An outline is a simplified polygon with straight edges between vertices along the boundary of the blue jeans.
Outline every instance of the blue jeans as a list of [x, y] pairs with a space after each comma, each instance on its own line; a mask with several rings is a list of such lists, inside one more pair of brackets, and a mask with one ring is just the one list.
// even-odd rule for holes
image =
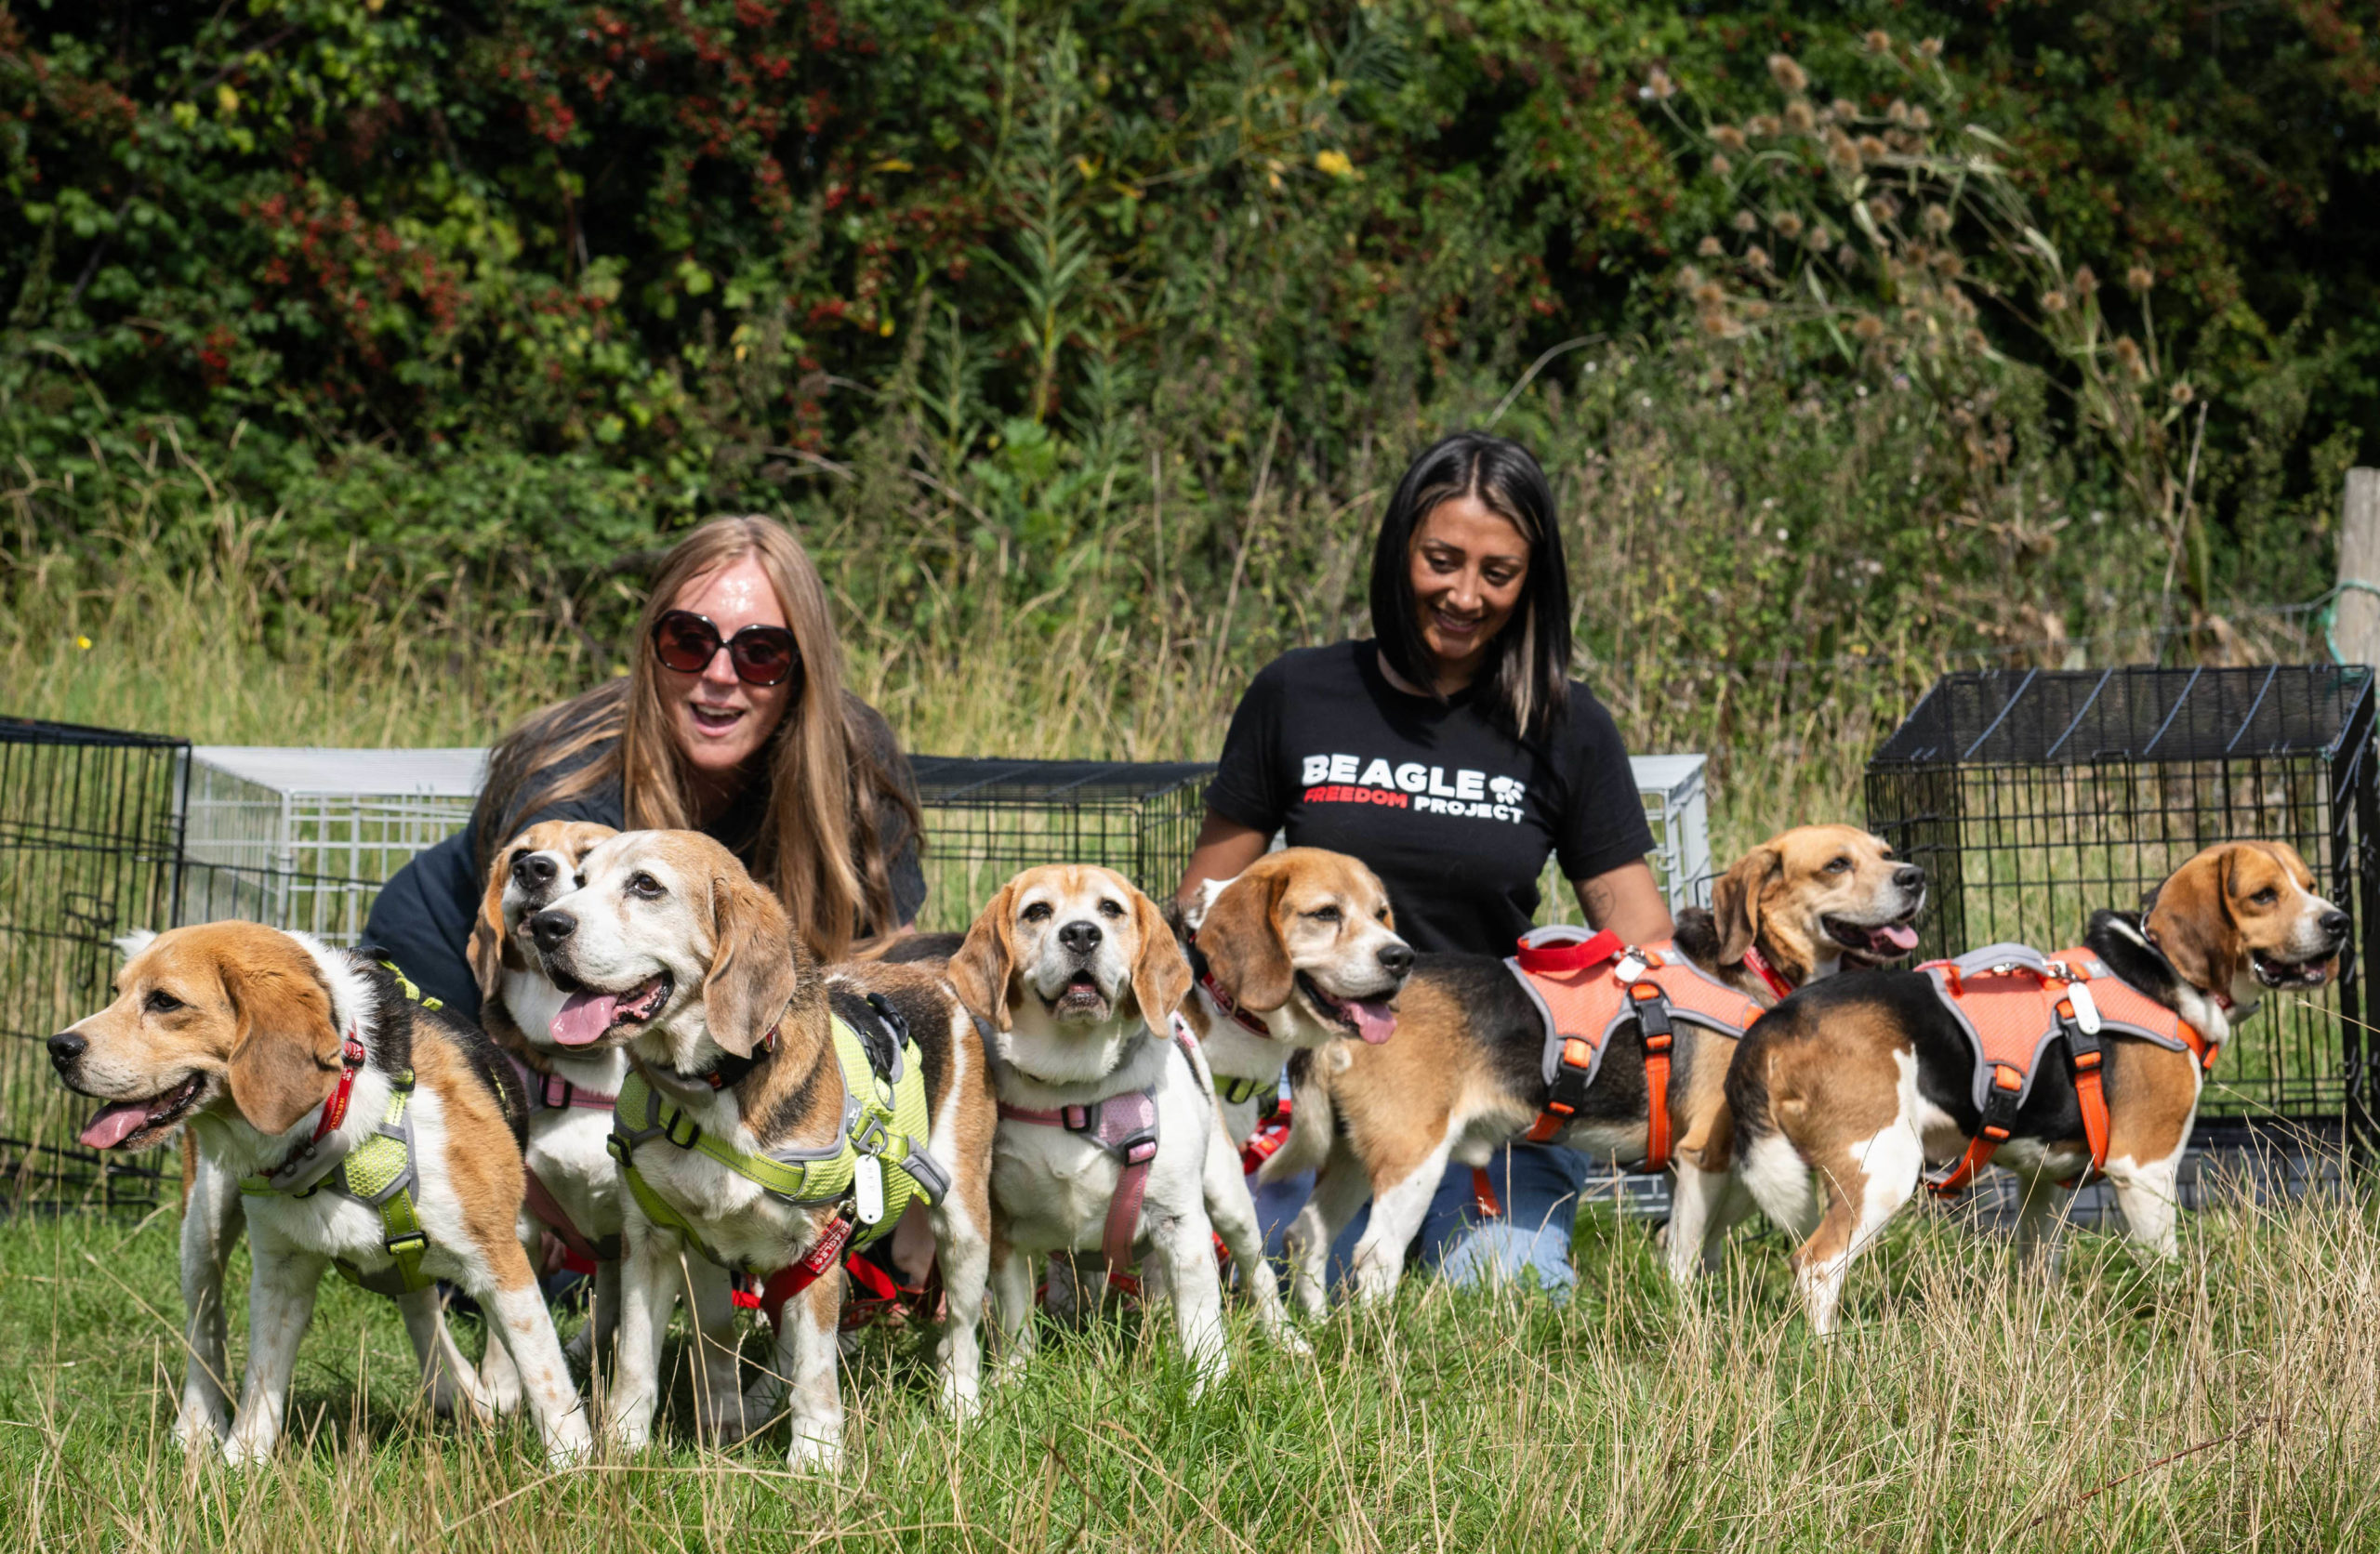
[[[1457, 1285], [1471, 1286], [1485, 1282], [1516, 1282], [1527, 1272], [1558, 1300], [1565, 1298], [1577, 1279], [1569, 1260], [1572, 1230], [1589, 1162], [1578, 1152], [1554, 1146], [1518, 1144], [1498, 1151], [1485, 1169], [1504, 1212], [1499, 1217], [1485, 1216], [1478, 1207], [1472, 1168], [1450, 1165], [1428, 1208], [1408, 1256], [1408, 1265], [1428, 1268]], [[1312, 1191], [1312, 1173], [1302, 1173], [1276, 1184], [1250, 1183], [1269, 1252], [1280, 1253], [1284, 1235]], [[1331, 1247], [1329, 1279], [1334, 1290], [1342, 1286], [1351, 1267], [1354, 1249], [1368, 1224], [1368, 1201]]]

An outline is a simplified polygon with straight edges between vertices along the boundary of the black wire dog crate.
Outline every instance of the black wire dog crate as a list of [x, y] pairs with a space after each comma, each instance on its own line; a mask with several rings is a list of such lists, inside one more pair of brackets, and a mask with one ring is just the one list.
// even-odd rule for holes
[[1942, 677], [1870, 761], [1865, 782], [1869, 825], [1930, 876], [1929, 909], [1920, 927], [1922, 955], [1939, 957], [2003, 940], [2055, 950], [2075, 942], [2096, 907], [2135, 908], [2145, 891], [2202, 847], [2228, 839], [2268, 839], [2295, 846], [2330, 898], [2357, 921], [2337, 980], [2318, 997], [2276, 993], [2237, 1033], [2212, 1077], [2199, 1113], [2202, 1143], [2273, 1126], [2333, 1138], [2341, 1127], [2368, 1147], [2371, 1096], [2360, 970], [2379, 947], [2380, 787], [2374, 786], [2373, 670], [2362, 666], [2132, 667], [2061, 672], [2006, 669]]
[[1170, 898], [1185, 869], [1204, 814], [1203, 785], [1213, 766], [1198, 762], [1139, 763], [995, 759], [919, 756], [910, 757], [924, 819], [928, 900], [918, 919], [921, 929], [963, 930], [989, 897], [1016, 872], [1030, 865], [1062, 861], [1102, 865], [1117, 871], [1157, 900]]
[[179, 839], [177, 792], [189, 745], [171, 738], [0, 718], [0, 1169], [8, 1197], [42, 1196], [124, 1205], [153, 1203], [159, 1178], [154, 1155], [126, 1165], [75, 1145], [76, 1126], [87, 1105], [54, 1081], [45, 1046], [47, 1036], [108, 1002], [119, 958], [112, 941], [134, 928], [165, 927], [173, 920]]

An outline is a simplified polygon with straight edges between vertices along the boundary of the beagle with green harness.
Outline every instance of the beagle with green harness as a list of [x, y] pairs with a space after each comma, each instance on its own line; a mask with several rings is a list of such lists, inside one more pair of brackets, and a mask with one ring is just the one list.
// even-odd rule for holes
[[[841, 1458], [837, 1332], [849, 1246], [888, 1233], [912, 1199], [932, 1231], [946, 1302], [938, 1366], [945, 1407], [965, 1419], [980, 1403], [979, 1326], [990, 1249], [989, 1159], [995, 1115], [982, 1045], [950, 991], [926, 968], [879, 964], [821, 968], [809, 956], [780, 903], [721, 845], [694, 832], [641, 832], [602, 841], [580, 861], [575, 888], [526, 920], [540, 969], [567, 997], [554, 1023], [572, 1032], [574, 1050], [624, 1049], [633, 1065], [615, 1107], [611, 1142], [626, 1184], [619, 1341], [603, 1429], [624, 1450], [647, 1445], [660, 1395], [660, 1346], [676, 1296], [684, 1289], [703, 1342], [702, 1429], [713, 1441], [734, 1440], [777, 1412], [779, 1386], [790, 1387], [791, 1465], [831, 1469]], [[749, 1394], [739, 1392], [732, 1270], [761, 1276], [777, 1325], [775, 1356]]]
[[[51, 1060], [69, 1088], [106, 1102], [81, 1135], [90, 1148], [130, 1151], [159, 1145], [186, 1121], [193, 1143], [181, 1251], [192, 1361], [175, 1435], [187, 1450], [220, 1450], [234, 1465], [258, 1461], [273, 1449], [321, 1277], [330, 1267], [397, 1300], [438, 1402], [458, 1394], [483, 1414], [497, 1403], [446, 1337], [434, 1282], [451, 1282], [477, 1299], [511, 1361], [552, 1463], [573, 1464], [588, 1451], [591, 1434], [521, 1240], [522, 1101], [517, 1084], [482, 1033], [410, 999], [399, 975], [309, 936], [228, 921], [130, 939], [114, 1001], [49, 1041]], [[237, 1413], [226, 1420], [223, 1297], [226, 1266], [244, 1220], [252, 1248], [249, 1356]]]

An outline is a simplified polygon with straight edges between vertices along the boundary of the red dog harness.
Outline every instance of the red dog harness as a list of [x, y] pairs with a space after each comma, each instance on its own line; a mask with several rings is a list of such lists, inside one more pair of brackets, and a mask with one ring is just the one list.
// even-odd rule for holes
[[1937, 997], [1966, 1036], [1977, 1056], [1973, 1095], [1981, 1115], [1977, 1132], [1958, 1163], [1926, 1177], [1928, 1190], [1945, 1197], [1961, 1192], [2011, 1136], [2015, 1120], [2037, 1076], [2041, 1058], [2053, 1041], [2064, 1040], [2090, 1155], [2089, 1166], [2068, 1186], [2102, 1173], [2109, 1148], [2109, 1121], [2102, 1083], [2106, 1034], [2131, 1036], [2191, 1055], [2209, 1073], [2220, 1049], [2172, 1010], [2118, 978], [2086, 948], [2069, 949], [2051, 958], [2020, 944], [2002, 943], [1915, 968], [1928, 977]]
[[1668, 1097], [1674, 1025], [1681, 1021], [1728, 1037], [1739, 1037], [1763, 1010], [1757, 1003], [1692, 965], [1667, 942], [1641, 948], [1625, 946], [1608, 929], [1590, 936], [1579, 928], [1559, 925], [1533, 930], [1519, 941], [1518, 955], [1506, 962], [1543, 1020], [1546, 1036], [1541, 1073], [1549, 1089], [1546, 1105], [1526, 1137], [1532, 1143], [1557, 1138], [1580, 1110], [1614, 1033], [1625, 1022], [1633, 1022], [1642, 1035], [1648, 1101], [1648, 1144], [1641, 1171], [1667, 1170], [1673, 1143]]

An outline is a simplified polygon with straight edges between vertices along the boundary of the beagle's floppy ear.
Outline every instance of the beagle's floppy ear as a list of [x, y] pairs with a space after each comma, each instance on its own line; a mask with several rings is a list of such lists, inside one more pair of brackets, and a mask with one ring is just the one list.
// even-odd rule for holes
[[2241, 937], [2230, 909], [2228, 887], [2240, 847], [2232, 844], [2205, 849], [2189, 860], [2153, 890], [2143, 921], [2156, 945], [2185, 981], [2204, 991], [2220, 992], [2228, 989], [2242, 968], [2244, 957]]
[[329, 990], [314, 967], [257, 965], [226, 961], [219, 971], [235, 1017], [235, 1033], [227, 1066], [228, 1090], [241, 1116], [268, 1137], [286, 1132], [328, 1098], [340, 1063], [343, 1044]]
[[998, 889], [974, 919], [961, 944], [947, 963], [947, 975], [961, 1003], [979, 1018], [989, 1021], [997, 1031], [1008, 1031], [1012, 1025], [1010, 994], [1016, 961], [1012, 934], [1012, 917], [1016, 886], [1013, 878]]
[[711, 896], [714, 949], [702, 991], [707, 1033], [713, 1043], [733, 1057], [749, 1057], [780, 1021], [799, 991], [807, 953], [793, 935], [785, 911], [774, 894], [740, 872], [712, 875]]
[[1145, 1024], [1159, 1036], [1166, 1034], [1167, 1021], [1187, 993], [1192, 980], [1187, 960], [1157, 903], [1135, 888], [1131, 892], [1136, 928], [1140, 941], [1131, 976], [1134, 997]]
[[1276, 869], [1257, 876], [1254, 870], [1243, 874], [1214, 898], [1197, 930], [1197, 947], [1206, 955], [1215, 980], [1241, 1007], [1265, 1013], [1283, 1007], [1289, 998], [1294, 972], [1274, 915], [1287, 884], [1287, 869]]
[[1775, 848], [1764, 845], [1752, 850], [1731, 866], [1714, 887], [1712, 915], [1721, 942], [1717, 959], [1722, 966], [1739, 963], [1758, 940], [1761, 916], [1761, 899], [1769, 882], [1782, 874], [1782, 856]]
[[510, 949], [503, 917], [503, 899], [509, 874], [510, 849], [499, 849], [493, 863], [477, 918], [468, 942], [468, 960], [483, 1003], [494, 999]]

